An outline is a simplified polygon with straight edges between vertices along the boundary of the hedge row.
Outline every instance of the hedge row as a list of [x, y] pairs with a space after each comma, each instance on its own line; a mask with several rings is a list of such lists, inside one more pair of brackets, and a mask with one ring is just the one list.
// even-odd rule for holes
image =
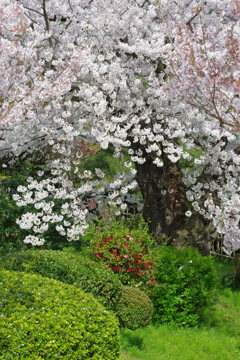
[[56, 280], [44, 278], [38, 275], [0, 270], [0, 296], [1, 300], [0, 307], [0, 360], [7, 360], [24, 359], [35, 360], [46, 359], [50, 360], [57, 359], [72, 360], [76, 359], [87, 360], [119, 360], [119, 329], [117, 319], [94, 299], [92, 295], [86, 293], [72, 285], [64, 284]]
[[98, 301], [108, 309], [113, 309], [120, 298], [122, 290], [122, 284], [116, 275], [104, 264], [98, 264], [85, 257], [76, 254], [66, 253], [62, 251], [52, 250], [28, 250], [7, 254], [1, 260], [1, 266], [8, 270], [22, 271], [26, 273], [34, 273], [61, 281], [68, 284], [73, 284], [88, 293], [92, 293]]
[[65, 283], [72, 284], [88, 293], [90, 293], [106, 308], [113, 311], [118, 318], [121, 327], [127, 327], [130, 329], [135, 329], [139, 327], [145, 326], [151, 321], [152, 311], [152, 303], [147, 295], [138, 289], [123, 286], [118, 277], [105, 264], [97, 263], [83, 256], [77, 254], [65, 253], [61, 251], [47, 250], [29, 250], [9, 254], [1, 259], [1, 264], [5, 269], [39, 274], [43, 276], [59, 280]]

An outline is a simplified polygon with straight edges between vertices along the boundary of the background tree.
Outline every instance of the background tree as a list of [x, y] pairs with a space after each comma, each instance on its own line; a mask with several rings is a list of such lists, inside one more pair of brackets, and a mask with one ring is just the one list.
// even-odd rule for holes
[[[19, 224], [34, 230], [38, 237], [28, 237], [26, 241], [41, 243], [48, 221], [56, 223], [57, 229], [71, 240], [76, 238], [87, 226], [86, 198], [90, 195], [98, 200], [104, 195], [109, 204], [123, 209], [135, 199], [127, 193], [138, 186], [142, 192], [144, 217], [151, 220], [151, 231], [173, 237], [186, 216], [191, 214], [190, 207], [206, 219], [213, 219], [218, 231], [225, 235], [225, 244], [229, 251], [239, 246], [239, 155], [237, 151], [239, 138], [239, 0], [180, 2], [150, 0], [120, 1], [69, 0], [13, 1], [6, 0], [1, 7], [1, 48], [5, 50], [1, 60], [1, 76], [4, 80], [0, 92], [2, 110], [1, 115], [1, 154], [15, 157], [49, 145], [52, 152], [58, 154], [56, 159], [45, 164], [52, 176], [47, 175], [39, 182], [31, 180], [26, 188], [20, 188], [21, 197], [16, 195], [17, 205], [32, 204], [40, 213], [20, 219]], [[110, 144], [114, 146], [116, 157], [122, 157], [122, 149], [127, 149], [135, 168], [127, 174], [118, 174], [112, 183], [107, 183], [100, 169], [96, 170], [97, 179], [88, 172], [79, 175], [79, 182], [72, 181], [71, 174], [77, 174], [82, 155], [78, 145], [80, 141], [90, 142], [106, 149]], [[54, 216], [54, 198], [63, 200], [62, 216]], [[198, 151], [200, 155], [193, 160], [190, 149]], [[184, 159], [185, 169], [180, 164]], [[51, 197], [51, 201], [43, 200]]]

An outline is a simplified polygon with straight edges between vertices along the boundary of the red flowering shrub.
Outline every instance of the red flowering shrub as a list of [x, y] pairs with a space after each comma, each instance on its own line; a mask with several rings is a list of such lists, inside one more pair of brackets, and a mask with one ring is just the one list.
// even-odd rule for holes
[[145, 290], [155, 284], [153, 254], [150, 249], [150, 245], [152, 244], [152, 240], [147, 231], [147, 225], [141, 220], [137, 228], [130, 228], [129, 219], [127, 224], [123, 222], [118, 222], [108, 225], [108, 229], [107, 233], [104, 226], [98, 227], [98, 232], [95, 237], [92, 247], [92, 257], [96, 260], [103, 261], [108, 264], [108, 265], [113, 272], [117, 273], [122, 283], [129, 286], [136, 286]]

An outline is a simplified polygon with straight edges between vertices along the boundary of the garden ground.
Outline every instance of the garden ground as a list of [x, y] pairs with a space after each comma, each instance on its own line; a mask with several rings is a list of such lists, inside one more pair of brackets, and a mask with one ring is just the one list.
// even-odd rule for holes
[[206, 312], [199, 326], [191, 328], [179, 328], [169, 325], [151, 326], [133, 331], [126, 329], [121, 329], [121, 360], [159, 360], [163, 359], [176, 360], [207, 360], [211, 359], [222, 360], [235, 360], [240, 358], [240, 290], [232, 290], [229, 286], [231, 282], [232, 276], [231, 272], [233, 268], [232, 264], [233, 260], [224, 260], [218, 262], [219, 282], [216, 295], [217, 299], [216, 303]]

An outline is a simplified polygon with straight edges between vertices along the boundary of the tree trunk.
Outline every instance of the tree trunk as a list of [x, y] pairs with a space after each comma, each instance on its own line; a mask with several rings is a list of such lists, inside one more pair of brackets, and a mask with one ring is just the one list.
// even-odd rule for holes
[[157, 167], [153, 162], [153, 158], [147, 156], [145, 163], [141, 164], [136, 164], [137, 176], [137, 181], [144, 201], [143, 214], [145, 220], [150, 220], [150, 231], [155, 233], [157, 235], [164, 235], [169, 237], [180, 227], [183, 220], [184, 219], [186, 200], [185, 188], [182, 180], [182, 176], [179, 162], [173, 163], [168, 159], [167, 155], [163, 153], [162, 160], [165, 166], [161, 167]]

